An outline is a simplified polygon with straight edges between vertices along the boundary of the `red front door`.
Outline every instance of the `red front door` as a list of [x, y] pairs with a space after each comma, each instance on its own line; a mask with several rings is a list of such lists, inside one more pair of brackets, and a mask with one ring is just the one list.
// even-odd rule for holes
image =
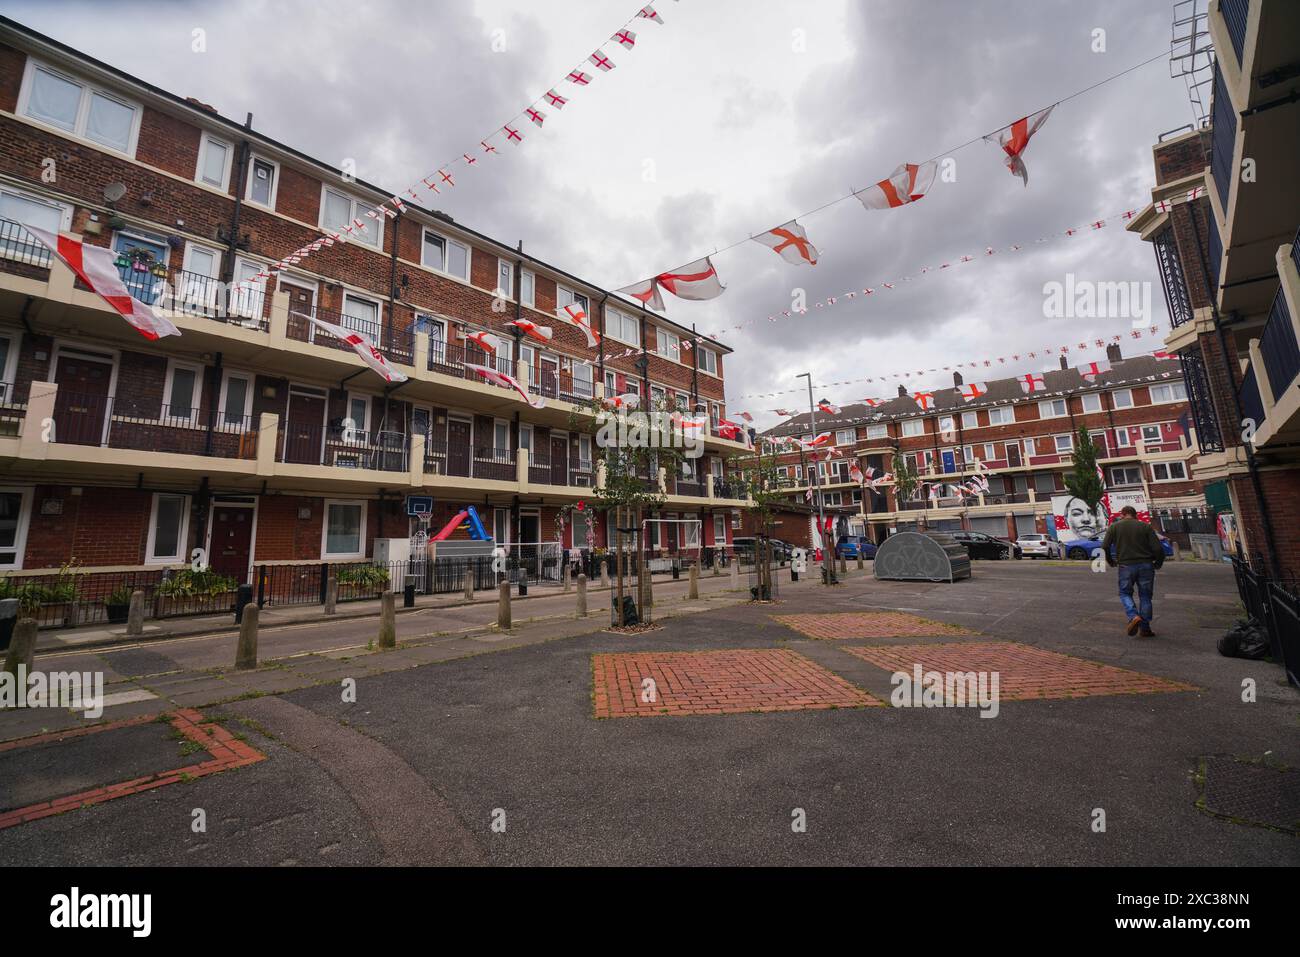
[[246, 583], [251, 554], [254, 509], [245, 507], [216, 506], [213, 510], [210, 559], [211, 569], [218, 574], [236, 579], [241, 584]]
[[58, 387], [55, 408], [55, 427], [54, 442], [99, 446], [105, 441], [105, 424], [111, 411], [109, 393], [113, 367], [110, 362], [60, 355], [54, 379]]
[[551, 470], [551, 485], [564, 486], [568, 484], [567, 472], [568, 450], [568, 442], [567, 437], [559, 436], [552, 436], [550, 440]]
[[447, 474], [457, 476], [470, 476], [471, 423], [462, 420], [450, 419], [448, 423], [447, 464]]
[[284, 462], [302, 464], [322, 464], [324, 432], [325, 401], [323, 397], [291, 392], [286, 418], [283, 457]]

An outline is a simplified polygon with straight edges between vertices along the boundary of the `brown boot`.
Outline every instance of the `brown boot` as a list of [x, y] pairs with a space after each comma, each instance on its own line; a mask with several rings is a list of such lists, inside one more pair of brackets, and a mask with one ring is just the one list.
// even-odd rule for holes
[[1155, 634], [1149, 625], [1145, 625], [1140, 631], [1138, 636], [1148, 638], [1155, 637]]
[[1143, 620], [1140, 616], [1135, 616], [1127, 623], [1126, 632], [1129, 636], [1135, 636], [1145, 624]]

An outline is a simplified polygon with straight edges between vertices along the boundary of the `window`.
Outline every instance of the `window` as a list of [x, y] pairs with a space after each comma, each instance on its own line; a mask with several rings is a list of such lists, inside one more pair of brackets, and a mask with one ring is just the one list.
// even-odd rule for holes
[[11, 391], [13, 387], [18, 355], [18, 348], [16, 335], [0, 332], [0, 404], [4, 404], [12, 400]]
[[1112, 486], [1141, 485], [1141, 472], [1139, 467], [1131, 467], [1115, 466], [1110, 469], [1110, 476], [1109, 481]]
[[698, 359], [699, 369], [713, 375], [718, 375], [718, 356], [713, 350], [706, 348], [698, 347], [696, 351]]
[[169, 363], [164, 389], [165, 405], [161, 413], [164, 419], [183, 419], [193, 421], [197, 414], [197, 388], [201, 380], [201, 368], [196, 366], [178, 364], [173, 361]]
[[1049, 472], [1043, 473], [1036, 473], [1033, 478], [1035, 491], [1041, 493], [1049, 493], [1055, 490], [1055, 479], [1053, 474]]
[[1067, 405], [1065, 399], [1054, 399], [1045, 401], [1039, 402], [1039, 412], [1040, 418], [1044, 419], [1062, 417], [1067, 416]]
[[327, 500], [325, 504], [325, 518], [323, 531], [322, 558], [364, 558], [365, 524], [365, 503], [353, 501]]
[[953, 416], [948, 415], [939, 417], [939, 431], [944, 434], [950, 435], [955, 432], [955, 420]]
[[574, 361], [572, 365], [572, 374], [573, 392], [575, 396], [587, 398], [594, 395], [594, 368], [589, 364]]
[[578, 446], [579, 451], [578, 460], [578, 469], [581, 471], [592, 471], [593, 466], [592, 457], [592, 437], [588, 435], [580, 435]]
[[[323, 186], [323, 197], [321, 205], [321, 227], [325, 229], [340, 232], [350, 225], [355, 227], [348, 235], [355, 241], [377, 247], [382, 246], [383, 215], [372, 218], [366, 214], [375, 211], [372, 206], [327, 186]], [[355, 222], [360, 222], [362, 226], [355, 226]]]
[[582, 294], [576, 293], [562, 286], [557, 286], [557, 308], [562, 309], [567, 306], [576, 304], [584, 313], [590, 314], [590, 310], [588, 297]]
[[465, 281], [469, 281], [469, 248], [462, 243], [442, 236], [425, 229], [424, 234], [422, 256], [422, 264], [427, 267]]
[[604, 394], [606, 398], [613, 398], [617, 393], [617, 376], [615, 372], [607, 370], [604, 374]]
[[1143, 443], [1159, 443], [1162, 439], [1159, 425], [1145, 425], [1141, 427], [1142, 439]]
[[1083, 413], [1093, 413], [1102, 411], [1101, 393], [1086, 393], [1081, 396]]
[[974, 411], [962, 412], [962, 429], [973, 429], [978, 427], [978, 413]]
[[1067, 434], [1054, 436], [1055, 447], [1058, 454], [1066, 453], [1073, 449], [1073, 434]]
[[794, 476], [796, 480], [803, 481], [803, 469], [802, 465], [798, 465], [794, 467]]
[[[0, 190], [0, 218], [41, 229], [56, 234], [71, 228], [72, 208], [53, 201], [4, 188]], [[22, 261], [29, 261], [34, 257], [47, 255], [42, 245], [24, 231], [18, 230], [11, 234], [6, 233], [0, 241], [0, 255]]]
[[1132, 445], [1131, 435], [1128, 429], [1119, 429], [1115, 431], [1116, 446], [1126, 448]]
[[0, 568], [9, 569], [21, 569], [25, 546], [25, 542], [30, 514], [31, 490], [13, 487], [0, 488]]
[[1014, 411], [1012, 407], [1008, 406], [1002, 407], [993, 407], [988, 410], [989, 422], [990, 426], [999, 425], [1010, 424], [1014, 422]]
[[344, 423], [344, 430], [350, 429], [364, 434], [368, 429], [368, 415], [370, 403], [368, 396], [348, 393]]
[[519, 445], [520, 449], [531, 451], [533, 432], [531, 425], [521, 423], [519, 427]]
[[201, 136], [198, 164], [195, 177], [196, 181], [224, 191], [228, 188], [228, 178], [231, 165], [232, 150], [229, 144], [206, 133]]
[[513, 297], [514, 281], [513, 283], [514, 267], [510, 262], [503, 260], [498, 260], [498, 273], [497, 286], [495, 291], [498, 296], [509, 298]]
[[535, 308], [535, 276], [530, 270], [521, 270], [520, 277], [521, 304], [525, 306]]
[[265, 278], [257, 275], [263, 270], [259, 263], [241, 258], [236, 260], [233, 278], [234, 282], [229, 295], [229, 313], [233, 316], [248, 320], [244, 325], [255, 326], [260, 324], [263, 315], [265, 302]]
[[1150, 390], [1151, 401], [1153, 404], [1186, 401], [1187, 397], [1185, 382], [1176, 382], [1152, 386]]
[[[274, 209], [278, 186], [278, 166], [275, 162], [253, 156], [249, 170], [246, 200], [269, 209]], [[326, 216], [326, 227], [339, 231], [350, 221], [343, 210], [343, 220], [339, 225], [330, 227]]]
[[340, 325], [345, 328], [363, 334], [373, 343], [379, 342], [380, 322], [380, 304], [374, 300], [365, 299], [350, 293], [346, 293], [340, 319]]
[[138, 134], [141, 108], [113, 94], [61, 73], [29, 59], [23, 86], [19, 99], [18, 112], [40, 122], [66, 131], [127, 155], [133, 155]]
[[181, 494], [155, 493], [153, 497], [146, 555], [146, 563], [155, 564], [173, 563], [183, 561], [187, 538], [189, 507], [188, 496]]
[[1159, 482], [1185, 480], [1187, 476], [1184, 462], [1175, 461], [1166, 463], [1162, 462], [1153, 463], [1151, 467], [1154, 481]]
[[660, 327], [656, 328], [657, 353], [675, 361], [680, 361], [680, 341], [678, 335]]
[[924, 434], [924, 419], [913, 419], [903, 420], [901, 424], [901, 434], [905, 437], [912, 437], [919, 436]]
[[836, 445], [853, 445], [856, 441], [856, 430], [852, 429], [842, 429], [836, 431]]
[[627, 345], [640, 346], [639, 322], [636, 317], [615, 308], [607, 306], [605, 311], [606, 317], [606, 334], [611, 337]]
[[497, 450], [508, 450], [510, 447], [510, 425], [508, 421], [498, 420], [494, 421], [493, 439], [494, 443], [493, 448]]
[[877, 424], [875, 425], [869, 425], [866, 430], [866, 438], [870, 440], [883, 439], [888, 438], [888, 425]]
[[1131, 389], [1124, 389], [1112, 392], [1112, 397], [1113, 405], [1116, 409], [1133, 407], [1134, 403]]
[[220, 401], [220, 415], [223, 422], [236, 425], [241, 424], [252, 412], [252, 377], [244, 373], [226, 372], [223, 379]]

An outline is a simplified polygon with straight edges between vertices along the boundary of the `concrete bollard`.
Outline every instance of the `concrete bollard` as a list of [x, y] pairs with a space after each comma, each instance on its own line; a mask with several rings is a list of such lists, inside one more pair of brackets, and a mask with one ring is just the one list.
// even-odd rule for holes
[[17, 677], [19, 666], [23, 667], [26, 674], [30, 674], [33, 668], [38, 629], [36, 620], [32, 618], [19, 618], [15, 624], [4, 662], [3, 671]]
[[236, 669], [241, 670], [256, 669], [258, 661], [258, 633], [260, 610], [254, 602], [245, 608], [240, 626], [235, 664]]
[[144, 632], [145, 608], [145, 597], [143, 591], [137, 589], [131, 593], [126, 632], [127, 636], [141, 636]]
[[856, 565], [858, 570], [864, 570], [863, 548], [859, 548], [857, 551]]
[[731, 584], [733, 589], [739, 588], [739, 562], [738, 558], [731, 562]]
[[336, 609], [338, 593], [338, 579], [334, 576], [330, 576], [327, 581], [324, 611], [324, 615], [332, 615], [336, 614]]
[[720, 569], [719, 565], [721, 560], [721, 556], [715, 556], [711, 564], [712, 574], [713, 577], [718, 577], [720, 574]]
[[587, 606], [587, 587], [588, 581], [585, 574], [579, 573], [577, 580], [577, 617], [581, 619], [586, 617], [588, 609]]
[[563, 581], [563, 593], [567, 594], [570, 592], [572, 583], [571, 578], [571, 567], [566, 561], [563, 566], [562, 583]]
[[474, 597], [474, 571], [472, 567], [467, 567], [465, 571], [463, 585], [464, 597], [466, 601], [472, 601]]
[[382, 649], [390, 649], [396, 647], [395, 606], [395, 594], [390, 590], [383, 593], [381, 597], [380, 621], [377, 645]]
[[699, 584], [698, 565], [692, 564], [689, 569], [688, 584], [688, 599], [694, 600], [699, 598]]
[[602, 588], [609, 588], [610, 584], [609, 573], [609, 561], [602, 561], [600, 564], [600, 582]]
[[497, 627], [502, 630], [509, 630], [512, 626], [510, 584], [504, 580], [499, 586], [498, 612]]
[[841, 554], [839, 558], [839, 570], [841, 574], [846, 574], [847, 570], [847, 565], [846, 558]]

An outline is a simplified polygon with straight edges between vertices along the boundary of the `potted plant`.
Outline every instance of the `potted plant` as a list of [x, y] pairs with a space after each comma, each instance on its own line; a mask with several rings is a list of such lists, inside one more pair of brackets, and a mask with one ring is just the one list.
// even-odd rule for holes
[[350, 599], [370, 597], [387, 590], [389, 583], [389, 571], [378, 565], [362, 565], [344, 568], [337, 573], [340, 599]]
[[239, 584], [233, 578], [216, 573], [209, 569], [194, 571], [188, 567], [177, 571], [159, 583], [156, 592], [158, 603], [155, 616], [162, 617], [164, 613], [174, 615], [192, 614], [224, 609], [222, 599], [228, 597], [231, 606]]
[[105, 605], [108, 621], [112, 624], [120, 624], [128, 622], [132, 590], [124, 584], [114, 589], [105, 600]]

